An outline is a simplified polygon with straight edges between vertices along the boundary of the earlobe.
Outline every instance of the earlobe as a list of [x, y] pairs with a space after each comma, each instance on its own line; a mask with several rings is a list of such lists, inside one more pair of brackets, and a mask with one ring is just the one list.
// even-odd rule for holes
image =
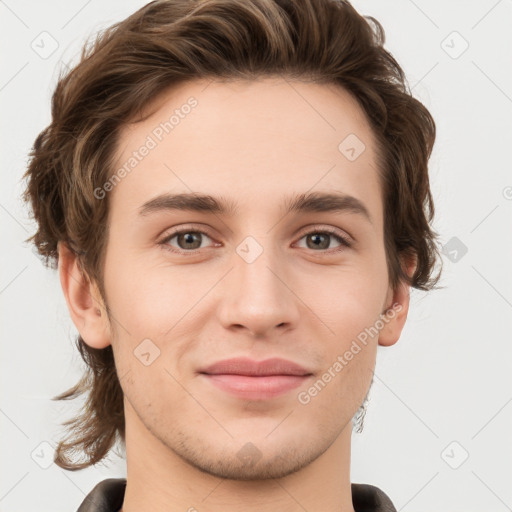
[[[378, 344], [384, 346], [390, 346], [395, 344], [399, 339], [407, 318], [410, 300], [410, 287], [407, 283], [402, 281], [396, 290], [389, 290], [386, 304], [387, 308], [381, 316], [384, 325], [379, 334]], [[416, 267], [417, 259], [413, 258], [406, 267], [407, 274], [411, 277]]]
[[93, 348], [100, 349], [107, 347], [110, 343], [109, 323], [102, 297], [96, 284], [91, 281], [80, 268], [77, 256], [63, 241], [58, 243], [58, 266], [61, 285], [72, 320], [86, 344]]

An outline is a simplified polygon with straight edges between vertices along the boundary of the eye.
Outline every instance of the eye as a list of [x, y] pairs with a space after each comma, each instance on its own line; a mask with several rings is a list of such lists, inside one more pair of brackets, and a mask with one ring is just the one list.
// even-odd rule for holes
[[331, 239], [334, 238], [339, 244], [339, 246], [334, 248], [334, 251], [342, 250], [345, 248], [350, 248], [352, 245], [348, 238], [341, 235], [337, 230], [330, 228], [325, 228], [321, 229], [316, 229], [303, 235], [300, 240], [306, 238], [306, 248], [317, 250], [316, 249], [326, 250], [331, 249]]
[[[169, 250], [181, 253], [191, 253], [196, 250], [201, 249], [202, 242], [205, 237], [211, 240], [207, 233], [203, 231], [190, 229], [181, 229], [170, 234], [159, 243]], [[177, 246], [171, 243], [175, 238]]]

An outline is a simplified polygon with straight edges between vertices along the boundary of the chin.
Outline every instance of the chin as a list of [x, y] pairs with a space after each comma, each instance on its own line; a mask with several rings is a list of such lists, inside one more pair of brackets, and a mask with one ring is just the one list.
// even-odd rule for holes
[[197, 458], [187, 459], [187, 462], [202, 472], [220, 478], [241, 481], [252, 481], [273, 479], [285, 477], [298, 471], [312, 462], [316, 457], [306, 456], [302, 454], [283, 453], [269, 458], [263, 456], [255, 446], [250, 447], [251, 443], [247, 443], [238, 453], [221, 459], [212, 459], [202, 454], [202, 456]]

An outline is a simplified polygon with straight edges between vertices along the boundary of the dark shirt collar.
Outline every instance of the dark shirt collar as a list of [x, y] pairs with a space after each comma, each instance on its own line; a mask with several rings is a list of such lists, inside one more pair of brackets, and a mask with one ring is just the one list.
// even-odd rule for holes
[[[126, 478], [109, 478], [98, 483], [87, 496], [76, 512], [118, 512], [121, 508], [123, 503], [126, 484]], [[351, 483], [353, 507], [356, 512], [396, 512], [396, 509], [388, 496], [380, 489], [372, 485], [367, 484]]]

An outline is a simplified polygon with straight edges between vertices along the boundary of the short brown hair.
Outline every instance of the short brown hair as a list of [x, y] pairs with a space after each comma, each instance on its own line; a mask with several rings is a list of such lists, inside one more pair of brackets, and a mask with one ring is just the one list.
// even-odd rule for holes
[[[425, 106], [412, 96], [401, 67], [384, 47], [385, 37], [383, 27], [372, 17], [359, 15], [347, 0], [155, 0], [124, 20], [99, 33], [92, 44], [84, 46], [80, 63], [59, 80], [52, 98], [52, 121], [36, 138], [30, 156], [24, 199], [30, 202], [39, 229], [28, 241], [33, 241], [47, 263], [57, 264], [59, 241], [66, 243], [77, 255], [84, 274], [97, 283], [103, 296], [103, 266], [107, 236], [109, 200], [97, 200], [94, 190], [106, 182], [113, 173], [113, 160], [121, 126], [134, 120], [157, 95], [181, 82], [200, 78], [253, 79], [271, 75], [320, 83], [338, 84], [353, 95], [366, 115], [378, 142], [379, 166], [384, 206], [384, 233], [389, 282], [395, 289], [402, 280], [425, 292], [435, 287], [441, 275], [432, 276], [436, 260], [441, 263], [435, 240], [438, 235], [431, 227], [434, 211], [428, 176], [428, 163], [435, 139], [435, 123]], [[118, 436], [125, 442], [125, 425], [122, 390], [117, 374], [111, 345], [101, 350], [89, 347], [79, 335], [75, 341], [87, 368], [80, 382], [54, 399], [65, 400], [89, 392], [82, 414], [63, 425], [71, 425], [69, 437], [57, 446], [55, 463], [64, 469], [79, 470], [101, 461], [113, 446]], [[418, 259], [413, 275], [407, 275], [402, 262], [412, 256]], [[76, 450], [86, 455], [85, 462], [74, 462], [67, 456]]]

